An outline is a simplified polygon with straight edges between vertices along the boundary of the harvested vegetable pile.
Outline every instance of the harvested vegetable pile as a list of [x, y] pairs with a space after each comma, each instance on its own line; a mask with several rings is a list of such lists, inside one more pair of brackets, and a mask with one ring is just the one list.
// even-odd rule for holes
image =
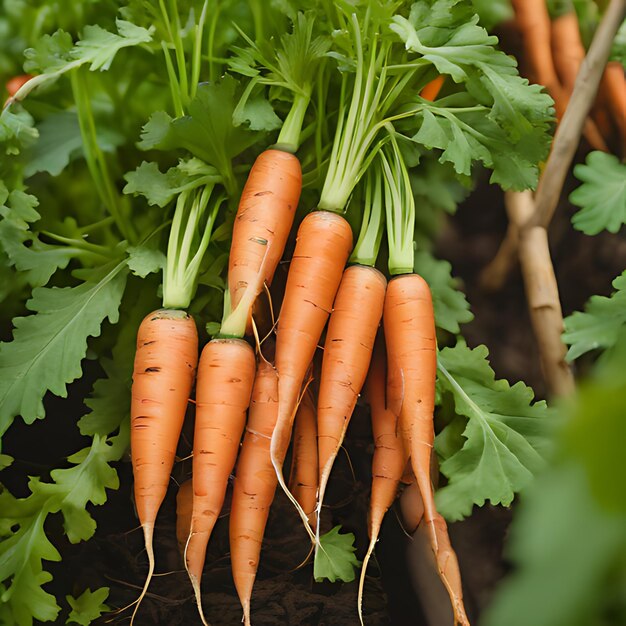
[[[0, 120], [0, 315], [5, 326], [0, 347], [0, 436], [10, 433], [17, 416], [27, 425], [50, 417], [50, 402], [85, 382], [84, 411], [73, 408], [63, 415], [72, 448], [60, 450], [50, 468], [17, 458], [3, 445], [0, 463], [12, 486], [0, 492], [0, 623], [123, 621], [148, 625], [159, 619], [147, 606], [155, 580], [173, 566], [159, 561], [158, 541], [176, 543], [196, 623], [215, 623], [221, 605], [210, 581], [214, 544], [223, 538], [220, 517], [228, 518], [229, 565], [245, 624], [255, 623], [255, 583], [273, 510], [290, 521], [297, 563], [279, 564], [280, 576], [294, 567], [301, 580], [355, 585], [341, 614], [301, 623], [378, 623], [376, 606], [368, 612], [368, 568], [387, 512], [400, 494], [405, 532], [420, 535], [448, 600], [435, 603], [451, 623], [468, 626], [476, 608], [465, 606], [461, 570], [447, 527], [486, 504], [507, 506], [547, 468], [558, 439], [556, 413], [525, 384], [496, 379], [485, 346], [468, 347], [460, 328], [474, 317], [448, 262], [433, 256], [442, 223], [485, 178], [506, 192], [510, 232], [482, 282], [495, 290], [506, 280], [518, 252], [549, 393], [568, 396], [575, 389], [569, 361], [597, 347], [605, 348], [604, 368], [621, 346], [625, 316], [611, 313], [612, 335], [589, 339], [590, 317], [616, 305], [595, 301], [563, 323], [558, 292], [532, 282], [552, 269], [547, 243], [550, 183], [568, 170], [580, 133], [595, 151], [575, 172], [583, 184], [570, 198], [581, 209], [571, 221], [584, 233], [617, 232], [626, 220], [625, 167], [612, 153], [623, 130], [623, 31], [611, 42], [624, 13], [616, 0], [604, 12], [562, 3], [370, 0], [256, 2], [252, 0], [150, 0], [28, 3], [5, 0], [0, 15], [0, 77], [6, 76], [6, 101]], [[98, 536], [96, 512], [129, 477], [129, 450], [136, 515], [146, 552], [135, 555], [143, 569], [129, 606], [107, 587], [91, 590], [80, 580], [68, 581], [66, 599], [50, 594], [51, 566], [72, 545]], [[372, 425], [354, 463], [371, 467], [366, 537], [355, 537], [355, 528], [332, 525], [327, 504], [353, 414], [364, 415], [368, 405]], [[515, 15], [525, 79], [489, 29]], [[594, 111], [579, 73], [597, 86], [611, 54]], [[560, 120], [563, 135], [579, 124], [574, 143], [551, 137]], [[596, 37], [585, 66], [585, 50], [595, 29], [610, 36], [603, 48]], [[176, 523], [163, 522], [176, 491]], [[623, 276], [615, 280], [614, 303], [623, 295]], [[599, 171], [609, 183], [596, 195]], [[492, 615], [506, 615], [503, 600]]]

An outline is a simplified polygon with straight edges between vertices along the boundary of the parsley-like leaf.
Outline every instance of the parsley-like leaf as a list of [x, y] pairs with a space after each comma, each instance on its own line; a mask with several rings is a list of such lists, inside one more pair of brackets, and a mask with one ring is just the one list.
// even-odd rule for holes
[[626, 221], [626, 164], [621, 164], [616, 156], [599, 151], [589, 153], [585, 164], [577, 164], [574, 169], [574, 174], [583, 184], [570, 194], [569, 199], [573, 204], [582, 208], [572, 217], [572, 223], [576, 229], [581, 231], [588, 235], [594, 235], [605, 229], [616, 234]]
[[533, 402], [533, 391], [520, 382], [512, 386], [505, 380], [497, 380], [487, 360], [488, 353], [484, 345], [472, 350], [461, 341], [453, 348], [445, 348], [438, 354], [439, 383], [442, 393], [451, 394], [457, 414], [468, 418], [461, 446], [452, 455], [448, 439], [445, 448], [438, 445], [439, 435], [436, 441], [436, 450], [443, 458], [440, 469], [450, 482], [436, 493], [438, 509], [448, 520], [459, 520], [469, 515], [474, 504], [481, 506], [488, 500], [493, 504], [510, 505], [515, 494], [529, 484], [537, 471], [544, 466], [543, 456], [549, 444], [550, 421], [545, 401]]
[[103, 274], [72, 288], [36, 288], [26, 306], [36, 314], [14, 320], [15, 329], [13, 341], [0, 344], [0, 434], [4, 433], [11, 423], [14, 416], [19, 415], [28, 423], [44, 416], [43, 397], [47, 390], [65, 398], [66, 384], [81, 376], [81, 362], [87, 351], [87, 337], [100, 335], [102, 322], [107, 318], [113, 323], [117, 322], [118, 310], [125, 285], [128, 270], [125, 263], [120, 263]]
[[446, 261], [438, 260], [425, 251], [416, 251], [414, 259], [415, 272], [421, 275], [428, 282], [432, 295], [436, 326], [442, 329], [455, 334], [460, 332], [459, 324], [471, 322], [473, 315], [469, 309], [469, 305], [463, 293], [456, 288], [458, 281], [451, 276], [451, 265]]
[[67, 623], [75, 623], [84, 626], [88, 626], [93, 621], [100, 617], [104, 613], [111, 610], [104, 602], [107, 598], [109, 594], [109, 587], [102, 587], [92, 592], [88, 587], [78, 598], [68, 595], [66, 599], [72, 610], [68, 618]]
[[339, 533], [340, 526], [336, 526], [319, 538], [320, 544], [316, 552], [314, 562], [314, 577], [317, 582], [327, 579], [334, 583], [337, 579], [350, 583], [355, 577], [355, 570], [360, 564], [354, 553], [356, 549], [353, 544], [355, 538], [352, 533]]
[[626, 270], [611, 283], [616, 290], [611, 297], [597, 296], [592, 296], [585, 306], [585, 312], [575, 312], [564, 320], [565, 331], [563, 335], [563, 341], [570, 346], [566, 356], [567, 361], [571, 362], [589, 351], [600, 348], [605, 349], [610, 349], [616, 344], [620, 331], [626, 324]]

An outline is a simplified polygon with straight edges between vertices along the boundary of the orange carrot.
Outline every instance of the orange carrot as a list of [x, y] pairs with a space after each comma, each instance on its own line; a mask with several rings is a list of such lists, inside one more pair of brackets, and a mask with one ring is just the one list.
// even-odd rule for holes
[[19, 90], [24, 84], [30, 80], [33, 76], [29, 74], [24, 74], [20, 75], [17, 75], [8, 80], [5, 86], [8, 95], [8, 99], [11, 99]]
[[[577, 76], [586, 54], [580, 34], [578, 20], [576, 12], [572, 10], [557, 17], [551, 22], [552, 35], [551, 40], [554, 61], [559, 78], [564, 88], [562, 96], [565, 101], [558, 104], [559, 118], [563, 114], [574, 88]], [[591, 147], [597, 150], [608, 151], [607, 145], [595, 122], [591, 119], [587, 119], [583, 131], [584, 135]]]
[[604, 93], [607, 100], [613, 117], [619, 129], [623, 145], [626, 144], [626, 81], [624, 75], [624, 70], [621, 64], [615, 61], [610, 61], [607, 65], [603, 77], [601, 88]]
[[230, 516], [230, 547], [233, 578], [244, 612], [244, 624], [250, 625], [250, 600], [258, 566], [264, 532], [277, 483], [276, 475], [270, 459], [270, 440], [277, 416], [278, 402], [278, 380], [276, 372], [272, 365], [261, 359], [258, 365], [252, 393], [248, 423], [237, 465]]
[[306, 513], [312, 529], [316, 530], [316, 510], [318, 486], [318, 460], [316, 410], [310, 390], [306, 391], [299, 406], [295, 419], [295, 425], [293, 441], [293, 458], [290, 472], [289, 489], [302, 509]]
[[445, 75], [439, 75], [428, 83], [421, 91], [420, 96], [425, 99], [430, 101], [434, 101], [437, 97], [444, 83], [445, 79]]
[[196, 418], [194, 436], [192, 473], [193, 481], [193, 506], [190, 532], [185, 552], [186, 567], [194, 589], [201, 617], [206, 624], [201, 606], [200, 580], [203, 569], [208, 541], [223, 504], [229, 476], [234, 466], [244, 426], [255, 374], [255, 359], [253, 350], [248, 343], [240, 339], [214, 339], [204, 347], [199, 363], [196, 390]]
[[402, 382], [402, 399], [399, 420], [399, 430], [405, 446], [410, 454], [412, 466], [424, 505], [424, 520], [434, 554], [437, 561], [439, 574], [450, 595], [455, 617], [455, 623], [468, 624], [459, 588], [450, 573], [449, 555], [445, 544], [440, 547], [441, 533], [445, 531], [445, 522], [436, 511], [431, 476], [431, 459], [434, 442], [434, 420], [436, 365], [436, 339], [432, 298], [427, 283], [418, 274], [405, 274], [394, 278], [389, 283], [386, 294], [383, 318], [389, 366], [396, 369]]
[[586, 54], [580, 34], [577, 13], [573, 10], [562, 14], [552, 20], [551, 25], [551, 40], [554, 62], [560, 81], [569, 94], [571, 94], [579, 71]]
[[[284, 481], [282, 467], [291, 436], [292, 427], [303, 381], [313, 357], [322, 332], [332, 308], [333, 303], [352, 244], [352, 231], [347, 221], [337, 214], [325, 211], [316, 211], [306, 216], [299, 228], [295, 251], [291, 263], [278, 323], [276, 350], [276, 366], [279, 377], [279, 413], [271, 444], [272, 461], [281, 487], [297, 506]], [[306, 520], [306, 515], [300, 510], [301, 517]]]
[[[234, 221], [228, 275], [231, 310], [235, 309], [248, 285], [255, 282], [260, 271], [264, 273], [263, 279], [260, 283], [262, 288], [264, 282], [269, 285], [283, 253], [293, 222], [301, 191], [302, 176], [300, 162], [295, 155], [277, 149], [268, 149], [259, 155], [252, 168], [242, 193], [237, 213]], [[264, 262], [265, 249], [256, 242], [260, 240], [267, 240], [267, 258]]]
[[400, 499], [400, 508], [405, 531], [412, 535], [418, 528], [424, 516], [424, 506], [418, 486], [413, 475], [413, 480], [402, 492]]
[[361, 265], [353, 265], [345, 270], [336, 297], [333, 311], [330, 317], [324, 348], [317, 415], [319, 469], [318, 526], [324, 496], [334, 461], [338, 453], [359, 395], [367, 375], [377, 331], [381, 319], [387, 281], [380, 271], [372, 267]]
[[398, 415], [386, 406], [386, 356], [383, 336], [380, 332], [377, 339], [365, 388], [366, 398], [370, 406], [374, 444], [374, 452], [372, 462], [372, 484], [368, 520], [369, 546], [362, 565], [358, 595], [358, 607], [359, 617], [362, 624], [362, 601], [365, 578], [368, 563], [377, 541], [384, 516], [396, 497], [397, 489], [405, 467], [407, 457], [398, 429]]
[[526, 57], [533, 75], [534, 82], [544, 85], [550, 93], [561, 90], [553, 60], [551, 49], [551, 22], [545, 0], [511, 0], [515, 13], [515, 21], [521, 33]]
[[180, 554], [183, 555], [189, 534], [191, 522], [193, 494], [192, 480], [188, 479], [181, 484], [178, 490], [176, 498], [176, 535]]
[[153, 534], [156, 517], [167, 491], [176, 451], [195, 374], [198, 357], [198, 338], [194, 320], [182, 311], [163, 309], [152, 313], [145, 317], [138, 330], [132, 389], [130, 442], [134, 482], [135, 503], [140, 523], [143, 529], [145, 545], [149, 563], [149, 569], [145, 584], [134, 611], [133, 618], [147, 590], [154, 571]]

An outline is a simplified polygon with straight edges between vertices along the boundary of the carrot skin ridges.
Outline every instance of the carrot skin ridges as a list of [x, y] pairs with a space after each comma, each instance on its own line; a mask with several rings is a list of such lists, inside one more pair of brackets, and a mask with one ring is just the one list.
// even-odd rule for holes
[[[268, 149], [259, 155], [250, 172], [242, 193], [233, 228], [231, 249], [229, 259], [228, 280], [232, 311], [236, 307], [249, 283], [254, 283], [263, 264], [264, 270], [264, 281], [269, 285], [283, 253], [293, 222], [301, 191], [302, 177], [300, 162], [295, 155], [277, 149]], [[267, 240], [268, 246], [259, 245], [258, 240]], [[268, 257], [264, 262], [265, 251]]]
[[424, 530], [428, 535], [435, 558], [439, 574], [449, 593], [455, 617], [455, 622], [464, 626], [469, 624], [463, 604], [458, 565], [448, 539], [446, 522], [436, 510], [431, 475], [431, 460], [434, 443], [434, 415], [436, 368], [436, 337], [433, 306], [430, 290], [425, 280], [416, 273], [395, 277], [388, 285], [383, 316], [389, 366], [396, 368], [402, 381], [402, 399], [399, 420], [399, 430], [405, 446], [410, 454], [411, 464], [424, 506]]
[[131, 618], [132, 623], [150, 583], [154, 570], [153, 534], [157, 514], [166, 494], [189, 398], [195, 376], [198, 357], [198, 339], [196, 326], [192, 318], [182, 311], [163, 309], [154, 312], [145, 317], [138, 330], [131, 396], [131, 418], [130, 439], [134, 484], [135, 505], [143, 533], [149, 568], [145, 583]]
[[264, 532], [277, 483], [277, 478], [270, 457], [270, 440], [277, 416], [278, 404], [278, 379], [274, 366], [261, 359], [258, 365], [252, 393], [247, 427], [237, 465], [230, 515], [230, 548], [233, 578], [244, 612], [244, 624], [250, 624], [250, 601], [258, 566]]
[[363, 625], [362, 603], [366, 572], [370, 558], [378, 538], [384, 516], [395, 499], [399, 483], [403, 473], [407, 458], [402, 439], [398, 431], [398, 414], [389, 408], [386, 401], [386, 354], [383, 335], [379, 333], [376, 340], [369, 372], [365, 385], [365, 397], [370, 407], [373, 437], [375, 446], [372, 462], [372, 484], [368, 520], [368, 531], [370, 542], [365, 556], [363, 560], [358, 591], [358, 599], [357, 603], [359, 618]]
[[386, 354], [382, 333], [377, 340], [365, 388], [365, 397], [370, 407], [374, 445], [374, 452], [372, 462], [372, 484], [368, 525], [370, 539], [378, 534], [385, 514], [395, 499], [399, 483], [403, 475], [407, 457], [402, 440], [398, 430], [398, 414], [386, 407]]
[[284, 297], [279, 316], [276, 345], [276, 367], [279, 377], [279, 416], [272, 440], [272, 460], [281, 467], [289, 444], [295, 412], [303, 381], [332, 308], [334, 300], [352, 244], [352, 231], [347, 221], [337, 214], [325, 211], [315, 211], [307, 215], [300, 226], [287, 280]]
[[291, 492], [307, 516], [312, 529], [316, 530], [316, 510], [318, 485], [318, 460], [316, 411], [311, 392], [307, 390], [299, 406], [296, 414], [293, 441], [293, 456], [289, 486]]
[[325, 341], [317, 411], [320, 499], [320, 508], [333, 464], [342, 443], [353, 411], [367, 375], [378, 328], [381, 320], [387, 282], [383, 274], [373, 267], [355, 265], [345, 269], [337, 294], [329, 323]]
[[153, 525], [170, 483], [170, 476], [191, 390], [195, 376], [198, 359], [198, 343], [197, 330], [193, 319], [181, 311], [159, 310], [146, 316], [139, 327], [133, 377], [131, 400], [131, 453], [134, 478], [135, 503], [140, 523]]
[[255, 358], [251, 345], [240, 339], [214, 339], [205, 346], [200, 359], [196, 388], [196, 419], [194, 435], [192, 474], [194, 495], [191, 528], [185, 555], [187, 569], [194, 584], [198, 585], [203, 568], [208, 541], [223, 504], [229, 476], [234, 466], [246, 419], [255, 373]]

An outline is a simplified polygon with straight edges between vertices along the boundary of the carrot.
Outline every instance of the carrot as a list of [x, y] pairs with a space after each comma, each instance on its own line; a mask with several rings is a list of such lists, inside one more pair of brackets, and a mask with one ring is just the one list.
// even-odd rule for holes
[[135, 506], [143, 532], [149, 568], [145, 584], [134, 611], [133, 618], [147, 590], [154, 571], [153, 534], [157, 514], [166, 494], [177, 447], [195, 374], [198, 357], [198, 340], [196, 327], [192, 318], [182, 311], [163, 309], [152, 313], [145, 317], [138, 330], [132, 389], [130, 446], [134, 479]]
[[[268, 149], [259, 155], [252, 168], [242, 193], [234, 224], [229, 262], [228, 279], [232, 311], [236, 307], [249, 284], [255, 282], [259, 273], [263, 271], [263, 279], [260, 283], [262, 288], [264, 282], [269, 285], [283, 253], [293, 222], [301, 191], [302, 177], [300, 163], [295, 155], [277, 149]], [[267, 258], [264, 262], [265, 249], [257, 244], [259, 240], [267, 241]]]
[[200, 589], [200, 580], [204, 564], [208, 541], [223, 504], [229, 476], [234, 466], [244, 426], [255, 374], [255, 359], [253, 350], [248, 343], [240, 339], [213, 339], [204, 348], [199, 362], [196, 389], [196, 418], [194, 436], [192, 472], [193, 482], [193, 506], [190, 532], [185, 551], [185, 564], [193, 586], [201, 618], [206, 623], [202, 609]]
[[264, 532], [277, 483], [276, 475], [272, 465], [269, 452], [271, 436], [277, 416], [278, 402], [278, 379], [274, 367], [261, 358], [258, 365], [252, 393], [248, 423], [237, 465], [230, 516], [230, 547], [233, 578], [244, 612], [244, 624], [250, 625], [250, 600], [258, 566]]
[[334, 461], [340, 448], [357, 400], [367, 375], [377, 331], [381, 319], [387, 281], [381, 272], [372, 267], [361, 265], [352, 265], [345, 270], [337, 294], [329, 323], [324, 346], [317, 415], [319, 467], [318, 526], [324, 496]]
[[316, 410], [311, 391], [306, 390], [295, 417], [295, 427], [293, 441], [293, 458], [290, 472], [289, 489], [300, 506], [306, 514], [311, 527], [315, 531], [317, 522], [316, 511], [318, 484], [318, 460]]
[[191, 522], [193, 493], [192, 483], [192, 479], [188, 479], [181, 484], [178, 490], [176, 500], [176, 535], [180, 554], [184, 556], [185, 547], [189, 534]]
[[[276, 426], [272, 435], [271, 450], [272, 461], [278, 477], [279, 483], [292, 502], [297, 505], [284, 482], [282, 467], [291, 436], [291, 432], [303, 380], [311, 362], [334, 300], [352, 244], [352, 231], [347, 221], [337, 214], [325, 211], [316, 211], [307, 215], [300, 226], [279, 316], [276, 345], [276, 366], [279, 377], [279, 412]], [[300, 511], [301, 516], [306, 520], [306, 515]]]
[[405, 531], [412, 535], [416, 532], [424, 516], [424, 504], [414, 476], [413, 480], [402, 492], [400, 499], [400, 508]]
[[551, 25], [551, 40], [554, 62], [560, 81], [570, 95], [571, 94], [579, 71], [586, 54], [580, 34], [577, 13], [573, 10], [562, 14], [552, 20]]
[[391, 279], [387, 289], [383, 317], [389, 367], [396, 368], [402, 381], [402, 399], [399, 417], [399, 431], [411, 458], [411, 464], [424, 505], [424, 520], [438, 567], [439, 574], [450, 595], [455, 617], [455, 624], [469, 624], [449, 558], [446, 541], [440, 546], [442, 533], [447, 533], [444, 519], [436, 512], [431, 476], [431, 459], [434, 442], [434, 420], [436, 366], [436, 339], [432, 298], [427, 283], [418, 274], [404, 274]]
[[15, 95], [24, 84], [30, 80], [33, 76], [29, 74], [24, 74], [20, 75], [17, 75], [13, 77], [6, 82], [5, 86], [8, 96], [7, 103]]
[[396, 497], [398, 487], [406, 462], [406, 456], [403, 444], [398, 432], [398, 414], [386, 407], [386, 356], [383, 336], [380, 332], [377, 339], [365, 388], [365, 396], [370, 407], [374, 444], [374, 452], [372, 462], [372, 483], [368, 521], [368, 530], [370, 541], [362, 566], [358, 594], [358, 610], [361, 623], [363, 623], [362, 612], [362, 601], [365, 578], [368, 563], [377, 541], [384, 516]]
[[[560, 81], [564, 88], [563, 96], [565, 99], [564, 103], [559, 103], [560, 117], [564, 111], [574, 88], [577, 76], [586, 54], [580, 33], [577, 13], [573, 10], [562, 14], [551, 21], [551, 35], [552, 51], [555, 65]], [[583, 131], [586, 139], [594, 149], [608, 151], [606, 143], [596, 124], [592, 119], [587, 119]]]
[[562, 89], [558, 79], [551, 51], [551, 22], [545, 0], [511, 0], [515, 13], [515, 20], [523, 39], [524, 50], [532, 72], [534, 81], [545, 86], [551, 94]]
[[608, 102], [613, 117], [619, 129], [623, 144], [626, 144], [626, 81], [624, 75], [624, 70], [621, 64], [615, 61], [610, 61], [607, 65], [602, 79], [601, 88]]
[[421, 91], [420, 96], [425, 99], [430, 101], [434, 101], [437, 97], [444, 83], [445, 79], [445, 75], [439, 75], [428, 83]]

